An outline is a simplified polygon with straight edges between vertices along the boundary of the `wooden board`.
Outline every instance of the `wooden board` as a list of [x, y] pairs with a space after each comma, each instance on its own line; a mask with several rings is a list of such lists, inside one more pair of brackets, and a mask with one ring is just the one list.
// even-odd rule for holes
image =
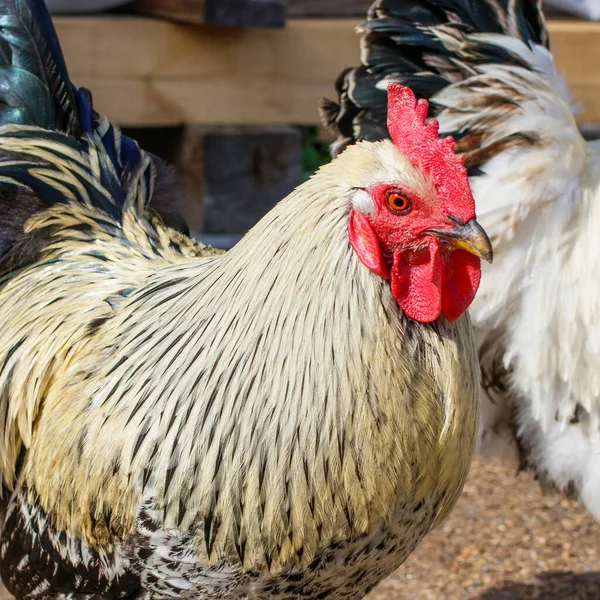
[[137, 0], [130, 6], [134, 10], [141, 13], [169, 19], [190, 24], [199, 24], [203, 23], [215, 25], [268, 27], [284, 27], [286, 18], [286, 7], [283, 0]]
[[600, 22], [588, 22], [576, 20], [566, 20], [564, 21], [549, 21], [550, 41], [557, 68], [560, 73], [564, 74], [576, 101], [580, 106], [580, 111], [577, 116], [580, 123], [600, 123], [600, 62], [598, 58], [600, 50]]
[[315, 16], [326, 17], [359, 17], [364, 19], [373, 0], [288, 0], [288, 13], [290, 17], [311, 17]]
[[[92, 90], [99, 109], [118, 122], [133, 125], [173, 125], [185, 123], [204, 125], [251, 125], [316, 124], [319, 120], [317, 108], [323, 96], [334, 97], [333, 84], [341, 69], [359, 63], [359, 37], [354, 31], [359, 19], [290, 19], [285, 29], [218, 28], [203, 26], [184, 26], [146, 18], [103, 16], [99, 17], [65, 17], [55, 19], [73, 81]], [[600, 61], [596, 58], [600, 47], [600, 24], [577, 21], [549, 22], [553, 48], [559, 69], [565, 71], [577, 101], [582, 104], [581, 121], [600, 122]]]
[[119, 122], [131, 125], [218, 124], [247, 125], [280, 124], [309, 124], [318, 122], [318, 106], [323, 95], [333, 96], [333, 81], [342, 68], [355, 64], [359, 59], [358, 37], [353, 34], [354, 21], [292, 20], [285, 29], [218, 28], [182, 26], [153, 19], [103, 16], [91, 18], [57, 18], [56, 23], [71, 75], [75, 82], [92, 90], [99, 110]]

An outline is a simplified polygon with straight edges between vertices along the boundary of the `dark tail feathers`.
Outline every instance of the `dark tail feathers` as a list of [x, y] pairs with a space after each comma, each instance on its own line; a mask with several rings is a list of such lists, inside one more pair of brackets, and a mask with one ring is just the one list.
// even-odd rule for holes
[[54, 27], [43, 0], [0, 0], [0, 63], [2, 67], [0, 74], [0, 124], [26, 124], [61, 131], [73, 137], [79, 137], [82, 133], [74, 94]]
[[[44, 0], [0, 0], [0, 126], [14, 124], [34, 126], [47, 130], [47, 135], [56, 142], [56, 132], [67, 135], [63, 140], [66, 145], [85, 144], [87, 138], [93, 138], [102, 145], [103, 165], [102, 183], [109, 192], [111, 201], [99, 194], [100, 209], [118, 213], [125, 198], [131, 174], [142, 161], [144, 154], [135, 141], [122, 135], [118, 129], [99, 117], [93, 108], [91, 94], [83, 88], [78, 89], [71, 83], [57, 36]], [[10, 184], [5, 180], [0, 187], [0, 271], [16, 269], [34, 260], [37, 253], [44, 244], [48, 232], [24, 234], [24, 224], [36, 212], [62, 199], [59, 188], [53, 189], [47, 180], [37, 179], [25, 170], [19, 176], [18, 167], [6, 166], [2, 174], [11, 176], [19, 185]], [[168, 223], [184, 230], [186, 225], [166, 202], [167, 179], [170, 194], [174, 196], [173, 179], [157, 158], [152, 157], [157, 167], [156, 189], [163, 191], [153, 201], [152, 206], [160, 214], [164, 214]], [[0, 171], [3, 162], [19, 157], [9, 152], [0, 152]]]
[[469, 60], [458, 59], [452, 47], [455, 41], [462, 42], [469, 33], [495, 33], [508, 35], [529, 43], [548, 45], [548, 40], [540, 0], [377, 0], [369, 11], [367, 20], [362, 26], [362, 65], [344, 71], [337, 80], [338, 103], [326, 100], [321, 109], [323, 122], [339, 137], [333, 149], [335, 154], [357, 140], [376, 140], [388, 137], [386, 124], [387, 98], [385, 90], [375, 87], [383, 80], [390, 79], [411, 87], [417, 96], [428, 99], [446, 86], [469, 76], [469, 65], [493, 62], [513, 62], [514, 57], [489, 46], [472, 43], [469, 48]]

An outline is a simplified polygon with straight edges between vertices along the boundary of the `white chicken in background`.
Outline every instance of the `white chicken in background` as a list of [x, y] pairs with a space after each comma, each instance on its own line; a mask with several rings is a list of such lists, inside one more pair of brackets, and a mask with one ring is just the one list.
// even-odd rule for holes
[[441, 134], [455, 136], [458, 151], [464, 152], [480, 220], [493, 241], [495, 264], [484, 267], [481, 289], [470, 311], [476, 327], [484, 383], [479, 448], [484, 453], [510, 450], [519, 456], [523, 467], [532, 467], [541, 481], [565, 491], [574, 491], [596, 517], [600, 519], [600, 277], [596, 266], [600, 256], [600, 143], [583, 140], [573, 114], [572, 98], [548, 48], [547, 34], [539, 0], [378, 0], [370, 9], [367, 22], [362, 26], [362, 66], [342, 72], [338, 81], [339, 105], [328, 101], [322, 110], [326, 121], [339, 135], [333, 153], [358, 139], [376, 140], [385, 136], [385, 87], [392, 81], [411, 86], [419, 96], [431, 99], [430, 115], [439, 118]]

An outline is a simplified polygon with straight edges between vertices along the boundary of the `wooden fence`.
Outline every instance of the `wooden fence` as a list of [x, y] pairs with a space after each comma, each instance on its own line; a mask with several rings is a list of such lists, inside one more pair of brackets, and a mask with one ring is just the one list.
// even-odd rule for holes
[[[285, 28], [233, 28], [185, 25], [146, 17], [112, 16], [66, 17], [55, 19], [71, 73], [76, 82], [93, 90], [99, 108], [116, 121], [128, 125], [170, 126], [180, 124], [207, 125], [249, 125], [316, 124], [318, 120], [317, 108], [322, 96], [333, 96], [333, 82], [343, 68], [359, 63], [359, 37], [354, 31], [360, 20], [356, 18], [290, 18]], [[559, 68], [564, 71], [577, 101], [581, 103], [580, 122], [600, 122], [600, 24], [571, 20], [549, 20], [549, 27], [553, 52]]]

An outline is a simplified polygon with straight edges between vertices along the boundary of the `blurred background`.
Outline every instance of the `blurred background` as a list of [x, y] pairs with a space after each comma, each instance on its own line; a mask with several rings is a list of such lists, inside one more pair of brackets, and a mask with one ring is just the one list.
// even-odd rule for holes
[[[201, 0], [49, 0], [73, 81], [93, 90], [96, 107], [144, 147], [177, 167], [182, 188], [181, 210], [196, 237], [220, 247], [230, 247], [273, 206], [328, 159], [329, 134], [320, 126], [318, 108], [323, 97], [334, 97], [333, 82], [342, 69], [359, 63], [357, 26], [364, 18], [371, 0]], [[475, 461], [464, 495], [449, 519], [431, 534], [401, 569], [372, 593], [372, 600], [411, 599], [504, 600], [513, 599], [600, 599], [600, 526], [575, 502], [551, 493], [542, 493], [530, 474], [516, 474], [516, 468]], [[551, 0], [546, 4], [552, 51], [581, 107], [577, 120], [587, 138], [600, 137], [600, 26], [600, 0]]]
[[[184, 192], [181, 210], [193, 232], [205, 242], [228, 248], [278, 201], [328, 159], [329, 134], [320, 125], [318, 107], [323, 97], [334, 98], [333, 83], [342, 69], [359, 63], [359, 46], [355, 27], [364, 19], [371, 0], [168, 0], [49, 0], [73, 81], [92, 90], [97, 108], [121, 126], [145, 148], [178, 167]], [[600, 42], [600, 25], [580, 17], [599, 17], [600, 0], [548, 0], [552, 49], [560, 69], [564, 70], [577, 100], [581, 103], [580, 125], [593, 138], [600, 129], [600, 77], [596, 58]]]

